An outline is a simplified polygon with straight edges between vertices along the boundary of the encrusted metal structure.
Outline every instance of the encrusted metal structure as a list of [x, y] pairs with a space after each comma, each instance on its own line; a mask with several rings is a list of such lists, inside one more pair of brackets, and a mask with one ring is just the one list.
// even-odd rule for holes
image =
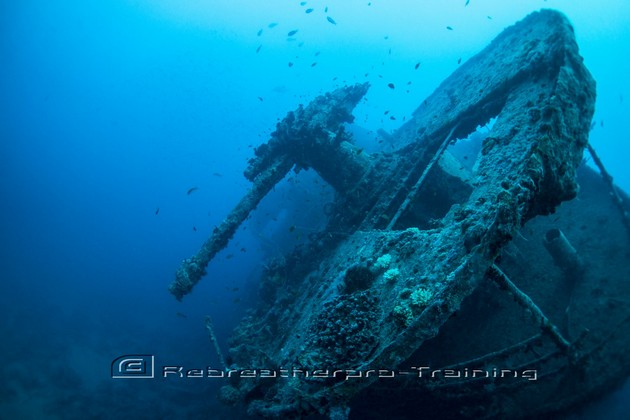
[[[368, 84], [345, 87], [315, 99], [308, 106], [287, 114], [267, 143], [258, 148], [245, 173], [254, 186], [194, 257], [184, 261], [170, 290], [180, 300], [205, 275], [205, 267], [269, 190], [292, 169], [314, 169], [337, 191], [327, 227], [308, 244], [270, 265], [261, 281], [261, 304], [235, 330], [226, 369], [256, 371], [255, 379], [234, 374], [220, 394], [225, 402], [246, 404], [251, 414], [269, 417], [297, 417], [317, 413], [339, 418], [381, 413], [383, 401], [390, 406], [386, 412], [404, 418], [418, 402], [424, 402], [426, 418], [469, 418], [520, 417], [565, 410], [627, 375], [630, 360], [620, 349], [624, 342], [620, 332], [630, 321], [629, 286], [616, 283], [628, 274], [629, 243], [623, 228], [624, 215], [613, 207], [611, 223], [598, 229], [616, 249], [612, 256], [605, 246], [583, 245], [582, 238], [591, 232], [592, 220], [582, 220], [583, 213], [610, 211], [599, 203], [584, 207], [606, 187], [589, 168], [580, 168], [583, 184], [604, 186], [582, 188], [583, 200], [559, 206], [578, 195], [577, 173], [586, 147], [595, 101], [595, 83], [582, 62], [570, 23], [558, 11], [542, 10], [507, 29], [486, 48], [455, 71], [414, 113], [412, 118], [393, 135], [401, 146], [393, 152], [366, 153], [354, 144], [343, 125], [353, 121], [352, 110], [367, 91]], [[472, 171], [453, 170], [454, 157], [447, 148], [496, 116]], [[584, 380], [613, 355], [621, 363], [602, 378]], [[626, 196], [609, 183], [617, 195], [617, 208], [628, 208]], [[605, 324], [597, 313], [598, 304], [608, 311]], [[570, 212], [581, 215], [578, 229]]]

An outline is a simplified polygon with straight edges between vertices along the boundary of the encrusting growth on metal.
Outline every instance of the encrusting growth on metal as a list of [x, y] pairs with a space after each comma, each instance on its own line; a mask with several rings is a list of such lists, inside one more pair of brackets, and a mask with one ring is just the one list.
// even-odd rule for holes
[[[311, 164], [311, 160], [319, 158], [318, 162], [327, 163], [319, 167], [321, 176], [339, 189], [347, 188], [349, 182], [358, 177], [367, 169], [356, 147], [345, 141], [342, 123], [353, 122], [352, 110], [368, 90], [368, 83], [338, 89], [331, 93], [318, 97], [306, 108], [299, 107], [295, 112], [290, 112], [277, 126], [269, 141], [256, 149], [256, 157], [250, 160], [245, 176], [254, 184], [222, 223], [214, 229], [211, 235], [196, 254], [190, 258], [183, 260], [176, 274], [176, 279], [169, 287], [169, 291], [179, 300], [189, 293], [206, 273], [206, 268], [211, 259], [226, 246], [240, 225], [279, 181], [283, 179], [293, 166], [297, 165], [301, 168], [308, 168]], [[340, 173], [345, 176], [337, 178]]]
[[210, 316], [206, 316], [205, 321], [205, 326], [208, 332], [211, 341], [216, 351], [219, 362], [224, 371], [227, 369], [227, 366], [221, 350], [216, 337], [213, 326], [212, 321]]

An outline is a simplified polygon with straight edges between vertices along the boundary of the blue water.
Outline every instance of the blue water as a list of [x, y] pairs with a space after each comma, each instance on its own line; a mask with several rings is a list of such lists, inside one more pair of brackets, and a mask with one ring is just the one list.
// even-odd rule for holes
[[[202, 321], [211, 315], [220, 344], [225, 350], [229, 334], [256, 299], [257, 279], [265, 257], [276, 256], [301, 238], [286, 234], [286, 225], [299, 225], [305, 234], [318, 229], [318, 215], [299, 215], [283, 202], [287, 195], [307, 197], [317, 181], [311, 175], [280, 187], [208, 267], [209, 274], [181, 304], [166, 291], [182, 258], [190, 257], [249, 187], [242, 173], [254, 147], [266, 141], [278, 118], [317, 95], [347, 83], [368, 80], [372, 85], [366, 101], [355, 110], [356, 122], [367, 130], [394, 130], [457, 66], [487, 45], [502, 29], [543, 6], [561, 10], [572, 20], [585, 63], [598, 82], [598, 101], [591, 141], [619, 185], [630, 191], [630, 135], [626, 126], [630, 96], [630, 3], [623, 0], [581, 1], [466, 1], [309, 1], [302, 7], [299, 1], [191, 0], [21, 0], [0, 2], [0, 231], [3, 245], [0, 254], [0, 358], [0, 418], [229, 418], [240, 415], [214, 400], [220, 381], [163, 379], [112, 380], [111, 361], [124, 354], [153, 354], [160, 363], [196, 368], [219, 363]], [[615, 394], [579, 418], [603, 418], [624, 412], [623, 394]], [[323, 190], [313, 200], [321, 204], [331, 197]], [[385, 109], [397, 120], [382, 117]]]

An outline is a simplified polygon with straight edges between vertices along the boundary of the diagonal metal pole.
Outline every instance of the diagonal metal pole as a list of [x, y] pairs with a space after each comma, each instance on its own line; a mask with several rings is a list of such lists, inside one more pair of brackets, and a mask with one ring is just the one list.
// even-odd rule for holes
[[587, 148], [592, 157], [594, 162], [600, 171], [602, 177], [610, 190], [610, 193], [614, 204], [617, 206], [621, 213], [623, 223], [630, 238], [630, 212], [625, 208], [624, 202], [613, 182], [613, 178], [608, 171], [607, 171], [598, 155], [590, 143], [588, 143]]

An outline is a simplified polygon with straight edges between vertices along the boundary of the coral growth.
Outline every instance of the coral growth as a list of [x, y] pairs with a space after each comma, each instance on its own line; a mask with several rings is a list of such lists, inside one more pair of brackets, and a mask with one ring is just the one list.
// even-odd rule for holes
[[396, 281], [400, 276], [400, 272], [398, 268], [394, 268], [387, 270], [383, 275], [384, 280], [388, 283], [390, 283]]
[[421, 314], [425, 307], [430, 303], [433, 298], [433, 292], [425, 287], [420, 287], [412, 291], [409, 289], [404, 289], [399, 296], [399, 303], [393, 308], [392, 315], [397, 323], [404, 327], [409, 326], [417, 316]]
[[356, 294], [339, 296], [333, 300], [326, 303], [324, 308], [310, 328], [312, 335], [309, 345], [311, 349], [308, 360], [302, 359], [306, 363], [312, 365], [333, 365], [339, 368], [351, 367], [357, 362], [364, 359], [378, 343], [378, 338], [374, 332], [377, 328], [377, 317], [378, 299], [369, 292], [361, 292]]
[[387, 270], [389, 267], [391, 263], [392, 257], [390, 254], [385, 254], [378, 258], [374, 264], [374, 269], [378, 271]]

